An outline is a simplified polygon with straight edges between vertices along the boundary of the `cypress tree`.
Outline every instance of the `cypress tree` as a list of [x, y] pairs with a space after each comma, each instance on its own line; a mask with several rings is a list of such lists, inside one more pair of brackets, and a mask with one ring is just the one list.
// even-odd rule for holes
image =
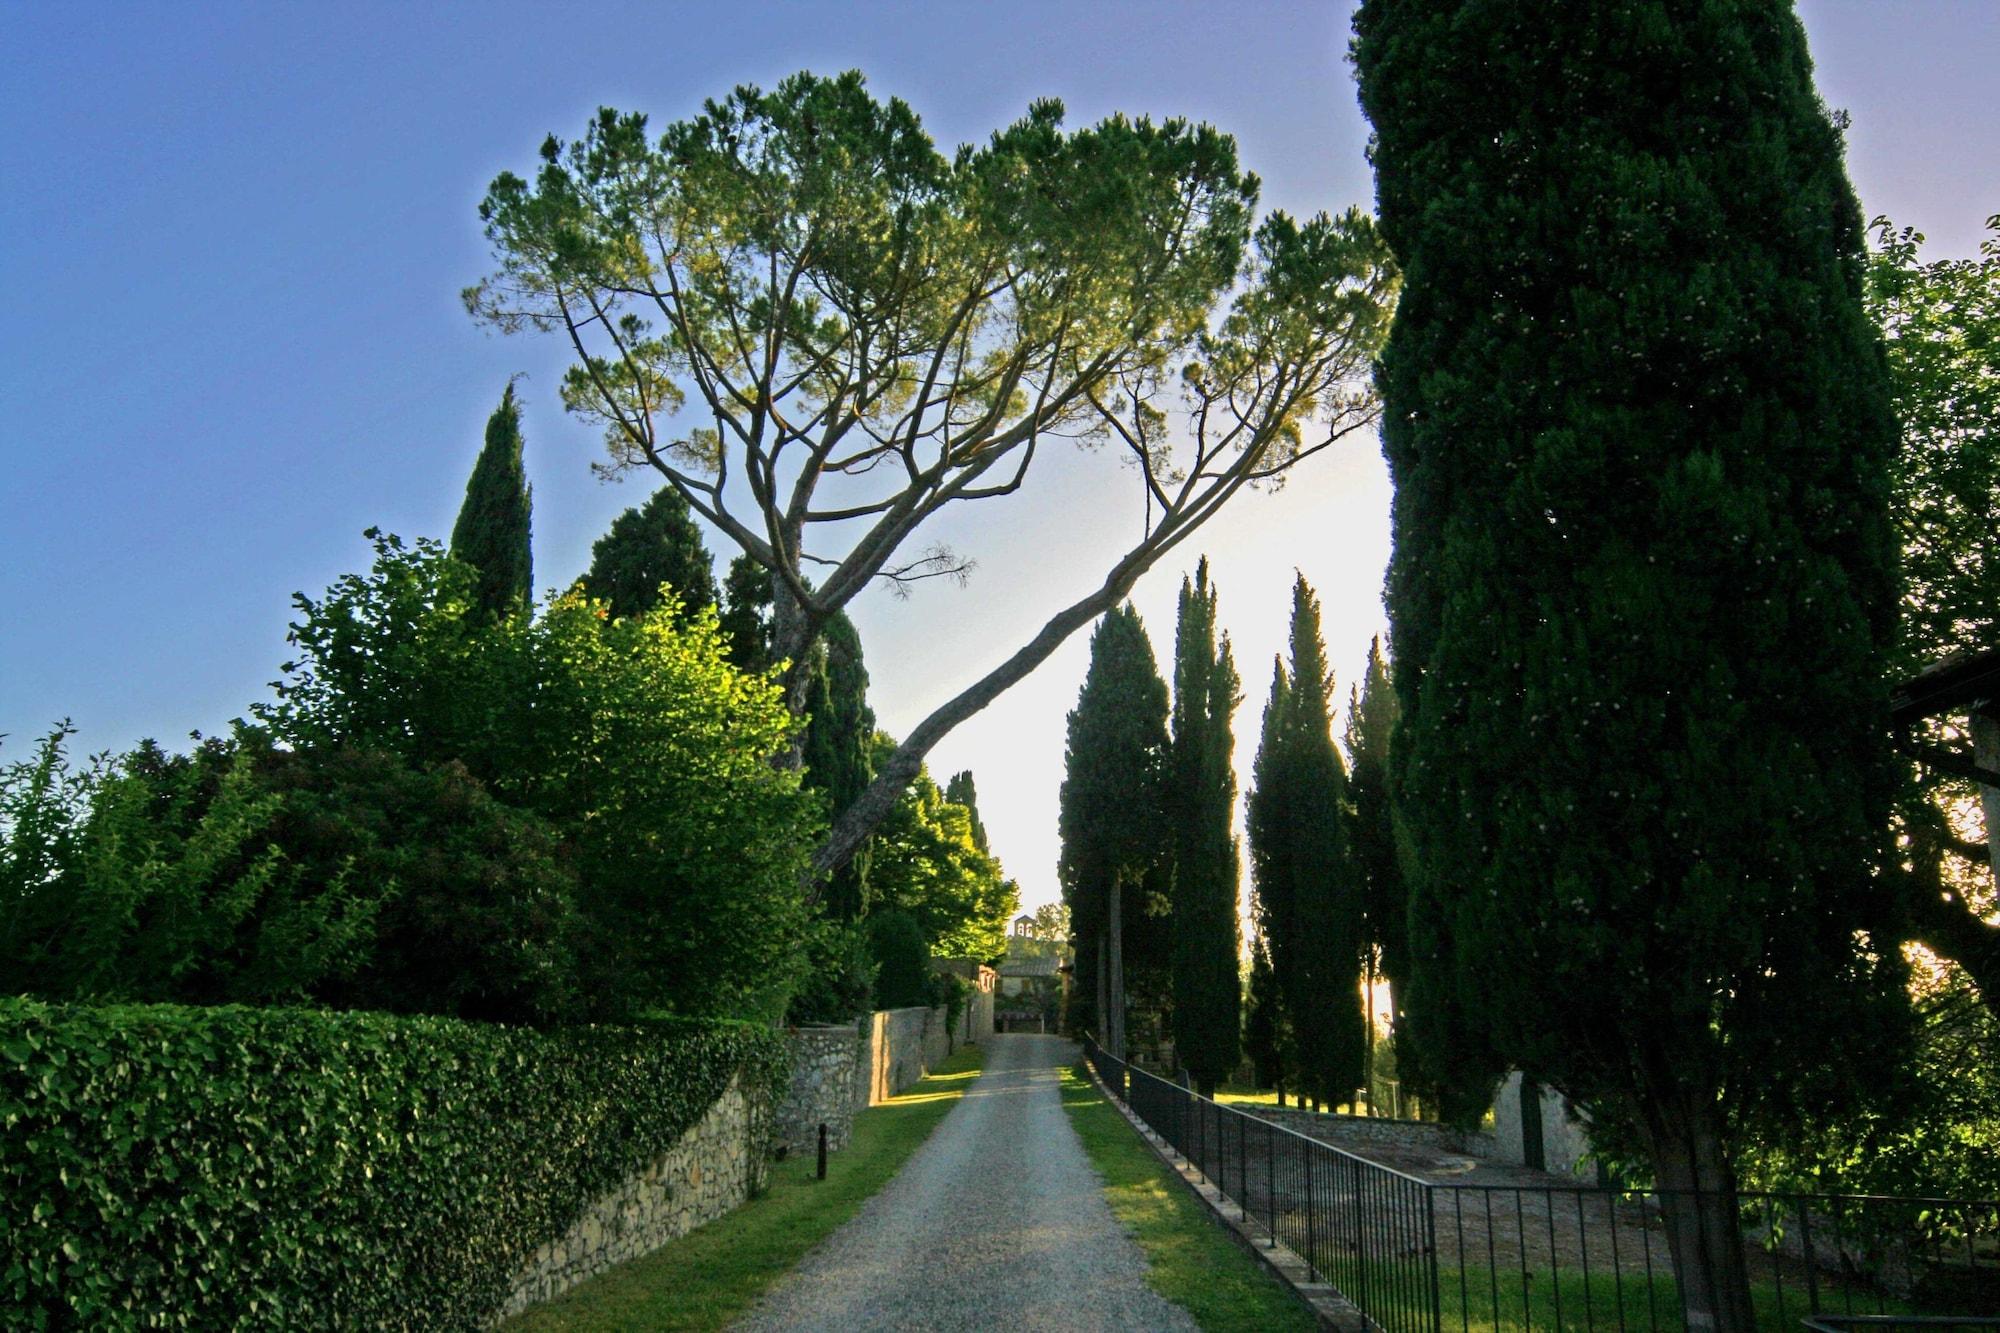
[[1383, 440], [1396, 488], [1388, 596], [1401, 709], [1391, 780], [1411, 854], [1412, 1020], [1439, 1027], [1461, 1090], [1512, 1063], [1645, 1145], [1662, 1198], [1688, 1324], [1733, 1332], [1753, 1325], [1734, 1205], [1733, 1145], [1850, 1102], [1900, 1042], [1901, 978], [1878, 887], [1892, 786], [1883, 667], [1896, 615], [1896, 551], [1885, 500], [1895, 435], [1881, 352], [1862, 312], [1863, 228], [1842, 164], [1841, 132], [1815, 96], [1802, 26], [1782, 0], [1635, 0], [1522, 8], [1464, 0], [1363, 0], [1354, 45], [1363, 102], [1373, 122], [1381, 226], [1405, 270], [1403, 300], [1382, 362]]
[[980, 851], [989, 854], [991, 850], [986, 829], [978, 812], [976, 788], [971, 770], [964, 770], [954, 775], [946, 785], [945, 794], [947, 799], [966, 808], [969, 814], [973, 839]]
[[762, 672], [771, 665], [771, 630], [772, 580], [769, 570], [746, 555], [737, 555], [727, 569], [720, 615], [721, 626], [732, 660], [743, 672]]
[[[1290, 681], [1282, 658], [1274, 658], [1272, 679], [1262, 717], [1259, 746], [1253, 761], [1252, 784], [1246, 803], [1246, 827], [1253, 881], [1253, 908], [1259, 944], [1265, 950], [1271, 971], [1268, 996], [1272, 1009], [1282, 1012], [1286, 981], [1298, 965], [1299, 931], [1291, 841], [1287, 831], [1287, 721], [1290, 715]], [[1286, 1086], [1296, 1086], [1296, 1054], [1290, 1042], [1279, 1043], [1272, 1080], [1282, 1102]]]
[[1276, 1089], [1282, 1106], [1287, 1077], [1284, 1052], [1282, 1003], [1263, 933], [1260, 929], [1253, 938], [1243, 1039], [1244, 1051], [1252, 1063], [1256, 1086]]
[[1068, 714], [1065, 774], [1058, 801], [1061, 847], [1059, 874], [1076, 944], [1076, 994], [1097, 1036], [1115, 1054], [1122, 1054], [1124, 1043], [1123, 961], [1131, 918], [1138, 916], [1139, 887], [1156, 868], [1163, 832], [1159, 815], [1168, 738], [1168, 697], [1140, 617], [1129, 603], [1105, 615], [1092, 635], [1090, 663], [1075, 709]]
[[450, 554], [478, 571], [474, 594], [477, 604], [490, 616], [505, 616], [532, 602], [531, 489], [525, 477], [520, 419], [513, 386], [510, 382], [485, 428], [484, 444], [467, 483], [465, 496], [451, 535]]
[[1238, 849], [1232, 830], [1235, 795], [1232, 724], [1240, 685], [1227, 638], [1216, 634], [1216, 596], [1204, 557], [1192, 582], [1184, 579], [1179, 601], [1168, 801], [1172, 847], [1172, 996], [1177, 1058], [1205, 1096], [1236, 1067], [1240, 1052], [1241, 1000], [1239, 988]]
[[[1407, 975], [1407, 899], [1397, 858], [1388, 787], [1388, 760], [1398, 710], [1379, 638], [1371, 640], [1364, 682], [1351, 691], [1346, 736], [1350, 773], [1350, 841], [1361, 902], [1365, 974], [1371, 994], [1366, 1010], [1369, 1044], [1367, 1085], [1373, 1098], [1373, 1026], [1376, 1004], [1372, 992], [1379, 977], [1393, 1022], [1398, 1014], [1399, 979]], [[1413, 1061], [1399, 1053], [1397, 1069], [1405, 1072]]]
[[582, 581], [585, 593], [607, 603], [613, 616], [628, 617], [642, 614], [659, 604], [662, 583], [672, 587], [689, 613], [716, 604], [718, 599], [711, 556], [682, 496], [670, 486], [660, 488], [644, 505], [624, 510], [592, 547], [592, 562]]
[[1319, 600], [1301, 575], [1294, 584], [1287, 708], [1284, 724], [1284, 837], [1290, 840], [1293, 910], [1290, 977], [1279, 974], [1294, 1027], [1301, 1090], [1330, 1106], [1351, 1100], [1364, 1075], [1367, 1033], [1361, 1010], [1362, 896], [1349, 843], [1347, 773], [1331, 733], [1332, 676], [1321, 634]]
[[[872, 751], [876, 730], [876, 718], [867, 700], [868, 676], [858, 633], [844, 611], [829, 619], [820, 641], [810, 687], [810, 710], [803, 745], [804, 785], [826, 793], [829, 818], [836, 818], [866, 789], [874, 774]], [[822, 894], [829, 913], [843, 920], [857, 919], [868, 910], [872, 840], [831, 876]]]

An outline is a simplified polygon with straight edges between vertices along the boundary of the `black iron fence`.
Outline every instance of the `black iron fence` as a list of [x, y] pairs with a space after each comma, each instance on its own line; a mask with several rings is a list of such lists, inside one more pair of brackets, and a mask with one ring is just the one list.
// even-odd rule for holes
[[[1725, 1223], [1714, 1197], [1648, 1190], [1438, 1181], [1400, 1171], [1205, 1097], [1110, 1056], [1086, 1039], [1085, 1055], [1107, 1088], [1235, 1205], [1255, 1232], [1288, 1247], [1386, 1333], [1441, 1333], [1445, 1330], [1661, 1330], [1688, 1326], [1672, 1262], [1668, 1228], [1678, 1226], [1686, 1244], [1706, 1245]], [[1815, 1194], [1742, 1193], [1734, 1200], [1757, 1326], [1761, 1329], [2000, 1329], [2000, 1201]]]

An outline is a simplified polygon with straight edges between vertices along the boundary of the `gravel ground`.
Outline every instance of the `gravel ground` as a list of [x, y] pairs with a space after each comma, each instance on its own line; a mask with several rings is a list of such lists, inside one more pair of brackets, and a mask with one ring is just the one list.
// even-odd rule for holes
[[945, 1330], [995, 1328], [1014, 1330], [1195, 1330], [1192, 1318], [1145, 1285], [1146, 1259], [1110, 1213], [1101, 1184], [1061, 1106], [1058, 1070], [1076, 1059], [1075, 1045], [1052, 1036], [1018, 1034], [991, 1038], [984, 1073], [892, 1182], [773, 1289], [738, 1328], [746, 1330]]

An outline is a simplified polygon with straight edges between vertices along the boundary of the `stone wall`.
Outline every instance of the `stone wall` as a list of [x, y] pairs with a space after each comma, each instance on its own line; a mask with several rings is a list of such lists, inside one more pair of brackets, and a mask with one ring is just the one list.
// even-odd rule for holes
[[1496, 1146], [1491, 1134], [1484, 1130], [1469, 1134], [1432, 1122], [1321, 1113], [1289, 1107], [1281, 1108], [1260, 1104], [1237, 1104], [1237, 1108], [1294, 1131], [1338, 1147], [1364, 1142], [1391, 1143], [1432, 1151], [1453, 1153], [1484, 1160], [1496, 1158]]
[[877, 1011], [862, 1019], [861, 1059], [856, 1063], [855, 1104], [859, 1108], [884, 1102], [924, 1076], [947, 1055], [946, 1009], [915, 1007]]
[[[1559, 1093], [1545, 1087], [1540, 1089], [1540, 1114], [1543, 1144], [1543, 1169], [1553, 1174], [1566, 1176], [1580, 1174], [1586, 1169], [1592, 1153], [1587, 1122]], [[1522, 1075], [1516, 1071], [1510, 1073], [1499, 1089], [1494, 1101], [1496, 1160], [1514, 1165], [1526, 1165], [1527, 1157], [1521, 1110]]]
[[620, 1185], [592, 1203], [564, 1236], [539, 1248], [518, 1277], [498, 1317], [503, 1319], [553, 1297], [609, 1267], [640, 1256], [740, 1205], [765, 1183], [771, 1110], [762, 1098], [749, 1096], [735, 1078], [702, 1119], [670, 1149]]
[[792, 1062], [788, 1092], [778, 1111], [774, 1133], [774, 1148], [792, 1152], [816, 1152], [818, 1124], [827, 1124], [829, 1151], [844, 1149], [850, 1141], [856, 1104], [857, 1071], [867, 1057], [860, 1032], [851, 1025], [800, 1027], [785, 1034]]

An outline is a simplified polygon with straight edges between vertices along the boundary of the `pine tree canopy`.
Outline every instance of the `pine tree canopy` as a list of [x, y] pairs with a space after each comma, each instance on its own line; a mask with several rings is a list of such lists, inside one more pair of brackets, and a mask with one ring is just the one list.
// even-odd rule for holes
[[592, 548], [592, 564], [582, 579], [585, 593], [608, 604], [612, 615], [624, 617], [642, 614], [659, 603], [661, 585], [670, 585], [688, 612], [718, 603], [718, 596], [710, 554], [684, 500], [670, 487], [661, 487], [644, 505], [624, 510]]
[[1232, 721], [1241, 688], [1226, 635], [1217, 636], [1216, 593], [1203, 558], [1192, 581], [1184, 579], [1179, 601], [1168, 794], [1172, 851], [1172, 975], [1176, 1056], [1205, 1094], [1234, 1070], [1240, 1053], [1241, 1000], [1239, 987], [1238, 848], [1232, 831], [1235, 797]]
[[[1412, 866], [1413, 1018], [1473, 1106], [1496, 1071], [1514, 1064], [1647, 1143], [1661, 1185], [1726, 1190], [1730, 1137], [1799, 1124], [1802, 1109], [1848, 1102], [1899, 1045], [1902, 976], [1879, 889], [1892, 789], [1884, 668], [1897, 614], [1896, 542], [1886, 506], [1895, 433], [1881, 348], [1862, 310], [1863, 227], [1842, 163], [1841, 130], [1815, 94], [1803, 29], [1786, 0], [1637, 0], [1516, 7], [1471, 0], [1363, 0], [1354, 48], [1363, 104], [1374, 125], [1380, 223], [1408, 278], [1381, 370], [1384, 446], [1395, 487], [1388, 601], [1402, 718], [1391, 770]], [[1748, 1327], [1747, 1280], [1735, 1273], [1681, 1268], [1691, 1323]], [[1700, 1260], [1687, 1216], [1673, 1216], [1676, 1259]]]
[[486, 426], [484, 444], [473, 469], [451, 537], [450, 554], [478, 571], [474, 594], [477, 604], [490, 616], [503, 616], [526, 607], [532, 602], [531, 489], [525, 477], [519, 410], [511, 382]]

